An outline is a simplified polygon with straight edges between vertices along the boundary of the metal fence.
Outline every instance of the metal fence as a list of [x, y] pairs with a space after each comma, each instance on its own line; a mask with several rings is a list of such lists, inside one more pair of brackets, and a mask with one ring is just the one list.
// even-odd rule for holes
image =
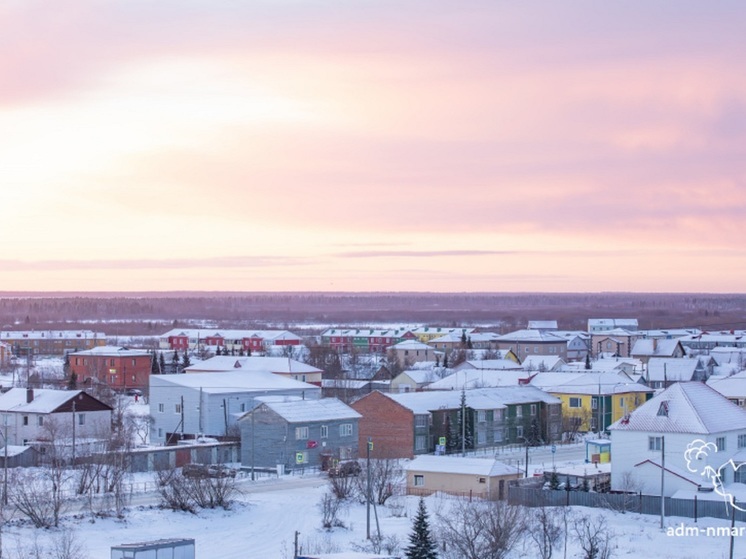
[[[609, 509], [622, 512], [632, 512], [653, 515], [661, 515], [661, 498], [657, 496], [634, 494], [619, 494], [576, 491], [548, 490], [510, 485], [508, 489], [508, 504], [532, 507], [549, 506], [580, 506]], [[664, 498], [665, 516], [671, 516], [689, 518], [709, 517], [721, 519], [731, 519], [734, 512], [737, 521], [746, 521], [746, 512], [731, 507], [722, 500], [697, 499], [696, 495], [694, 499], [677, 499], [669, 497]]]

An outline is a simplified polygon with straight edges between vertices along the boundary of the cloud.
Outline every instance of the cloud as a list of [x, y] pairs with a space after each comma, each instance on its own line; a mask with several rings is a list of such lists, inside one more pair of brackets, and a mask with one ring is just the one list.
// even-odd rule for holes
[[144, 270], [169, 269], [208, 268], [212, 269], [239, 268], [286, 267], [304, 266], [308, 263], [305, 259], [297, 257], [267, 256], [255, 257], [247, 256], [229, 257], [162, 259], [147, 259], [55, 260], [26, 261], [22, 260], [0, 260], [0, 267], [4, 272], [17, 271], [53, 271], [76, 270]]

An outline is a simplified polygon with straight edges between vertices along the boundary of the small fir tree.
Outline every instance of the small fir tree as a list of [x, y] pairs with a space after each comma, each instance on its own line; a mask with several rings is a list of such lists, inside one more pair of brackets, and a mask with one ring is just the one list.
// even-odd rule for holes
[[586, 354], [585, 363], [585, 369], [587, 370], [591, 370], [592, 368], [590, 358], [590, 354], [588, 353]]
[[191, 364], [190, 358], [187, 352], [185, 351], [183, 356], [182, 365], [184, 369], [190, 366]]
[[437, 559], [437, 547], [430, 529], [428, 515], [423, 498], [420, 498], [417, 514], [413, 522], [413, 529], [409, 536], [410, 545], [405, 549], [405, 557], [408, 559]]
[[163, 353], [160, 353], [159, 356], [158, 360], [159, 368], [159, 374], [165, 374], [166, 368], [165, 358]]
[[151, 374], [160, 374], [161, 371], [159, 365], [158, 357], [155, 350], [152, 351], [151, 360]]
[[558, 476], [556, 470], [553, 470], [553, 471], [550, 478], [549, 485], [550, 489], [554, 490], [558, 489], [560, 484]]
[[69, 375], [67, 383], [67, 389], [70, 390], [77, 390], [77, 375], [74, 371]]

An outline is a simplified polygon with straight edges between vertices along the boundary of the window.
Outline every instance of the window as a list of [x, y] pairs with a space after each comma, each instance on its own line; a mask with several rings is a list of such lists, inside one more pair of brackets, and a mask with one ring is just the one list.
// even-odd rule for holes
[[668, 417], [669, 413], [669, 410], [668, 401], [663, 401], [662, 403], [661, 401], [657, 414], [657, 416], [666, 417]]
[[499, 422], [503, 420], [503, 410], [501, 409], [497, 409], [499, 410], [494, 410], [494, 421]]
[[419, 415], [415, 416], [415, 427], [418, 428], [426, 428], [428, 425], [428, 417], [425, 415]]
[[295, 439], [298, 440], [307, 440], [309, 437], [309, 431], [307, 426], [303, 427], [296, 427], [295, 430]]
[[182, 410], [181, 404], [175, 404], [175, 413], [179, 414], [183, 411]]
[[246, 403], [241, 403], [240, 406], [240, 410], [241, 412], [245, 412], [246, 410]]
[[662, 437], [656, 436], [650, 436], [648, 443], [648, 449], [651, 451], [660, 451], [662, 447]]
[[419, 487], [425, 486], [424, 485], [424, 476], [415, 474], [414, 477], [414, 486]]
[[163, 437], [163, 430], [164, 429], [160, 428], [158, 430], [158, 437], [161, 438]]
[[523, 437], [523, 428], [522, 426], [518, 426], [517, 428], [516, 426], [516, 438], [518, 439], [522, 439]]
[[742, 435], [738, 435], [738, 448], [745, 448], [746, 446], [746, 434], [740, 434]]
[[559, 406], [555, 405], [551, 405], [553, 406], [550, 406], [550, 415], [555, 416], [557, 416], [559, 413]]
[[479, 478], [478, 479], [478, 483], [482, 484], [486, 484], [486, 479], [485, 477], [481, 477]]
[[523, 416], [523, 411], [522, 406], [518, 405], [520, 406], [516, 406], [516, 418], [522, 418]]
[[423, 451], [427, 450], [427, 437], [422, 435], [420, 435], [415, 437], [415, 450], [418, 451]]
[[29, 424], [29, 420], [28, 416], [23, 416], [23, 418], [22, 422], [24, 426], [30, 425]]
[[503, 435], [502, 430], [495, 430], [493, 435], [493, 439], [495, 443], [502, 443], [503, 439]]
[[320, 429], [320, 438], [328, 438], [328, 426], [326, 425], [322, 425]]
[[43, 426], [44, 422], [44, 417], [42, 416], [40, 416], [37, 418], [38, 426]]
[[340, 437], [347, 437], [352, 436], [353, 431], [353, 427], [352, 424], [341, 424], [339, 427], [339, 431]]
[[531, 404], [530, 409], [531, 416], [536, 416], [537, 412], [537, 405], [535, 404]]
[[85, 425], [85, 417], [86, 417], [84, 413], [80, 413], [79, 415], [78, 413], [78, 425], [81, 426]]
[[577, 397], [570, 397], [569, 400], [569, 407], [572, 408], [580, 408], [582, 407], [582, 403], [581, 398]]
[[592, 398], [591, 399], [591, 408], [594, 410], [598, 409], [598, 399], [594, 397]]
[[164, 413], [165, 409], [165, 404], [163, 403], [159, 403], [158, 406], [158, 412], [160, 413]]
[[477, 444], [482, 445], [486, 444], [486, 432], [484, 431], [478, 431], [477, 436]]
[[483, 410], [479, 410], [477, 413], [477, 421], [480, 422], [485, 422], [486, 420], [486, 412]]
[[717, 437], [716, 441], [717, 452], [724, 451], [726, 447], [726, 438], [724, 437]]

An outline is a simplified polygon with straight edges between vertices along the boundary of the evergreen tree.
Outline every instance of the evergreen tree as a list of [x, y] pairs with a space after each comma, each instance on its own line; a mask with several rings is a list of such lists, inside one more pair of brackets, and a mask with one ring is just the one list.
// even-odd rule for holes
[[159, 367], [158, 355], [157, 355], [155, 350], [152, 351], [151, 360], [151, 375], [156, 374], [160, 374], [161, 371]]
[[182, 363], [182, 367], [185, 368], [189, 367], [191, 364], [191, 362], [188, 354], [185, 350], [183, 357]]
[[469, 349], [473, 349], [473, 344], [471, 338], [472, 337], [468, 337], [467, 342], [467, 348]]
[[550, 479], [549, 484], [550, 489], [554, 490], [558, 489], [560, 484], [556, 469], [552, 472]]
[[163, 353], [160, 353], [158, 358], [159, 372], [161, 374], [165, 374], [166, 368], [165, 358]]
[[246, 354], [249, 358], [252, 355], [251, 348], [247, 348], [247, 352]]
[[465, 331], [466, 330], [462, 330], [461, 341], [461, 346], [462, 348], [466, 347], [467, 343], [467, 337]]
[[177, 350], [174, 350], [174, 353], [171, 360], [172, 372], [174, 374], [179, 372], [179, 363], [180, 361], [179, 356]]
[[443, 366], [444, 368], [448, 368], [448, 353], [445, 353], [443, 361]]
[[588, 353], [586, 354], [585, 365], [585, 369], [587, 370], [591, 370], [592, 368], [590, 358], [590, 354]]
[[70, 364], [69, 353], [65, 353], [63, 367], [63, 372], [65, 377], [68, 378], [70, 377], [71, 366]]
[[449, 451], [454, 452], [459, 452], [463, 449], [473, 449], [473, 428], [470, 415], [469, 410], [466, 404], [466, 395], [464, 390], [462, 390], [460, 406], [455, 415], [455, 421], [451, 421], [447, 417], [448, 425], [448, 433], [447, 446]]
[[77, 390], [77, 374], [73, 372], [72, 372], [68, 378], [67, 385], [67, 389], [70, 390]]
[[406, 548], [404, 556], [408, 559], [437, 559], [437, 546], [431, 533], [427, 511], [425, 506], [424, 499], [420, 498], [417, 514], [413, 522], [413, 529], [409, 536], [410, 545]]

